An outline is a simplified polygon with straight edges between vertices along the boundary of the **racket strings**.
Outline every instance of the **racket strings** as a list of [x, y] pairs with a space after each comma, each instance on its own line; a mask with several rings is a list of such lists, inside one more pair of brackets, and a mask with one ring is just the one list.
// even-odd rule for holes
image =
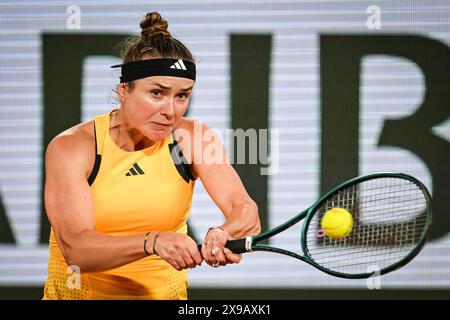
[[[336, 248], [340, 248], [341, 250], [345, 250], [345, 246], [349, 248], [347, 254], [357, 254], [362, 253], [367, 251], [367, 246], [380, 245], [392, 245], [392, 243], [385, 243], [370, 241], [363, 242], [357, 243], [351, 242], [353, 243], [343, 241], [343, 242], [334, 241], [336, 242], [334, 243], [323, 244], [324, 250], [309, 250], [315, 253], [315, 257], [327, 257], [331, 256], [331, 253], [336, 253]], [[411, 234], [415, 241], [418, 241], [415, 231], [413, 231], [409, 234]], [[408, 243], [402, 244], [399, 238], [399, 241], [395, 242], [395, 245], [400, 246], [404, 245], [408, 245]], [[358, 251], [358, 247], [362, 249], [361, 251]], [[404, 242], [410, 242], [409, 240]]]
[[[351, 256], [353, 255], [355, 256], [365, 252], [366, 251], [362, 249], [364, 248], [359, 248], [362, 250], [356, 251], [348, 252], [346, 256], [347, 257], [345, 260], [341, 259], [337, 260], [338, 259], [331, 259], [334, 257], [324, 257], [321, 261], [328, 263], [333, 263], [340, 262], [342, 266], [343, 265], [349, 264], [353, 262], [352, 258], [355, 258]], [[394, 254], [398, 253], [399, 254], [403, 253], [405, 249], [409, 249], [406, 247], [403, 248], [399, 247], [400, 248], [393, 249], [389, 251], [392, 256], [386, 257], [383, 252], [375, 252], [369, 257], [376, 257], [382, 255], [384, 256], [382, 257], [377, 257], [380, 258], [391, 258], [391, 259], [396, 256], [392, 254]], [[357, 262], [360, 263], [360, 261]]]
[[[316, 212], [307, 227], [306, 240], [309, 255], [318, 264], [332, 271], [349, 274], [358, 274], [370, 272], [374, 266], [380, 270], [385, 268], [405, 258], [421, 241], [425, 234], [428, 227], [427, 200], [423, 192], [414, 182], [400, 178], [391, 177], [387, 178], [368, 180], [339, 191], [328, 199]], [[350, 212], [353, 218], [353, 228], [350, 234], [342, 239], [332, 239], [320, 232], [321, 230], [320, 222], [325, 212], [335, 207], [344, 208]]]

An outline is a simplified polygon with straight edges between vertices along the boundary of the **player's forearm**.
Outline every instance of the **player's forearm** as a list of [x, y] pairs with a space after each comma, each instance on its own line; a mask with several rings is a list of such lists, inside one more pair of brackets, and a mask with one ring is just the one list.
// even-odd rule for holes
[[226, 231], [234, 238], [241, 238], [246, 236], [259, 234], [261, 232], [261, 228], [257, 205], [252, 201], [248, 201], [250, 202], [235, 204], [230, 213], [226, 215], [226, 221], [221, 227]]
[[[69, 265], [75, 265], [79, 267], [82, 273], [89, 272], [97, 272], [116, 268], [143, 258], [147, 256], [144, 250], [144, 240], [145, 234], [140, 234], [129, 236], [110, 236], [91, 230], [83, 232], [63, 243], [64, 248], [63, 250], [66, 260]], [[147, 251], [153, 254], [153, 240], [156, 233], [152, 232], [147, 242]]]

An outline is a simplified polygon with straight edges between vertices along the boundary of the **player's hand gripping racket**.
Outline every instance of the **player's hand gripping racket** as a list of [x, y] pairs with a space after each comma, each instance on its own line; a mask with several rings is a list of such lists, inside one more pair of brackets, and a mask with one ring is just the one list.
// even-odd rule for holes
[[[252, 237], [228, 241], [226, 247], [237, 254], [254, 251], [267, 251], [287, 255], [301, 260], [331, 275], [346, 278], [368, 278], [376, 271], [383, 275], [405, 265], [422, 249], [431, 225], [431, 197], [425, 186], [412, 176], [399, 173], [376, 173], [355, 178], [341, 184], [323, 196], [313, 205], [282, 225]], [[304, 220], [301, 232], [301, 247], [303, 255], [268, 245], [257, 244], [262, 240], [274, 236], [300, 221]], [[344, 228], [340, 235], [323, 229], [323, 216], [333, 208], [343, 208], [336, 210], [346, 213], [351, 223], [336, 216], [331, 225], [335, 224], [335, 228]], [[339, 226], [341, 222], [348, 225]]]

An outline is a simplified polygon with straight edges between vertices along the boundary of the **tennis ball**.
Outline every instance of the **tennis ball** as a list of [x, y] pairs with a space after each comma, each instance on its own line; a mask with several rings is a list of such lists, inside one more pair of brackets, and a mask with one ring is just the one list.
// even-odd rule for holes
[[352, 216], [350, 212], [343, 208], [332, 208], [325, 213], [321, 221], [321, 226], [327, 236], [333, 239], [340, 239], [345, 237], [351, 232], [353, 225], [353, 220]]

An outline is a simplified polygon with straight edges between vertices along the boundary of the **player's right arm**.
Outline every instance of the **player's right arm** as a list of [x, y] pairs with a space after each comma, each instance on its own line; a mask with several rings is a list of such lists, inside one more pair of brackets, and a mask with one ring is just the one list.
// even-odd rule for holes
[[[145, 234], [138, 234], [130, 236], [111, 236], [94, 231], [94, 208], [92, 195], [87, 179], [94, 162], [93, 156], [95, 148], [91, 138], [80, 130], [75, 132], [60, 135], [53, 139], [47, 147], [45, 159], [46, 172], [45, 193], [45, 206], [48, 217], [56, 236], [58, 244], [65, 258], [68, 265], [77, 265], [82, 272], [95, 272], [115, 268], [140, 259], [146, 257], [143, 247], [143, 243]], [[193, 267], [201, 262], [201, 256], [194, 241], [183, 234], [171, 233], [160, 237], [157, 241], [172, 241], [178, 254], [168, 262], [178, 269]], [[147, 243], [148, 252], [152, 252], [153, 237], [157, 234], [152, 232]]]

